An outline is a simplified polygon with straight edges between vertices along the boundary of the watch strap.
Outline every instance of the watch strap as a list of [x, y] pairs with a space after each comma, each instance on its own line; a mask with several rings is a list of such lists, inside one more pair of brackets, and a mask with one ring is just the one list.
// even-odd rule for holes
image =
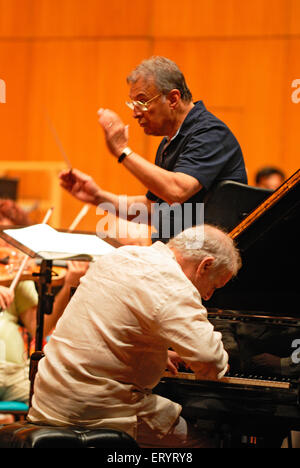
[[120, 155], [118, 159], [118, 163], [120, 163], [128, 156], [132, 153], [134, 152], [128, 147], [125, 147], [123, 151], [121, 155]]

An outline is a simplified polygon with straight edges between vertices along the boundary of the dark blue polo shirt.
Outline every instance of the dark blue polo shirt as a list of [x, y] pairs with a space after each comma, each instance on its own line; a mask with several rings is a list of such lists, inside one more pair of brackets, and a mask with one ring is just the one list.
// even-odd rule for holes
[[[183, 216], [186, 209], [185, 221], [180, 230], [180, 221], [174, 230], [171, 226], [170, 235], [153, 235], [153, 241], [160, 239], [165, 241], [185, 228], [197, 224], [197, 210], [203, 202], [205, 194], [219, 182], [225, 180], [231, 180], [247, 184], [247, 178], [243, 156], [239, 143], [226, 125], [206, 109], [202, 101], [198, 101], [188, 114], [175, 138], [167, 145], [169, 139], [163, 138], [157, 150], [155, 164], [167, 170], [174, 172], [181, 172], [192, 176], [198, 180], [203, 188], [181, 206], [176, 207], [171, 213], [171, 218]], [[170, 213], [170, 205], [148, 190], [146, 195], [148, 199], [156, 203], [156, 207], [161, 214], [155, 218], [154, 224], [158, 230], [163, 219], [167, 219]], [[190, 212], [191, 204], [193, 208]]]

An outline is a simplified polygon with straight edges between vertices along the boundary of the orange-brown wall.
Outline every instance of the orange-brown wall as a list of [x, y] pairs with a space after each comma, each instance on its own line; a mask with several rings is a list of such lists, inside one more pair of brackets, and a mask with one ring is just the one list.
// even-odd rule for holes
[[[226, 122], [236, 135], [244, 152], [250, 183], [253, 183], [256, 170], [267, 163], [282, 167], [289, 177], [299, 166], [300, 105], [292, 102], [292, 81], [300, 78], [300, 0], [42, 0], [0, 0], [0, 78], [6, 82], [6, 104], [0, 103], [0, 156], [2, 160], [20, 160], [63, 161], [49, 125], [47, 114], [53, 123], [72, 165], [92, 175], [103, 188], [117, 193], [138, 194], [145, 192], [145, 188], [119, 164], [107, 151], [96, 114], [98, 107], [107, 107], [116, 111], [130, 127], [130, 146], [152, 162], [159, 139], [145, 136], [124, 104], [128, 96], [126, 76], [142, 59], [154, 54], [167, 56], [177, 62], [185, 75], [195, 100], [202, 99], [208, 108]], [[44, 198], [47, 191], [47, 177], [35, 174], [22, 175], [20, 184], [21, 197]], [[63, 192], [63, 216], [59, 227], [67, 228], [82, 205]], [[81, 225], [82, 229], [94, 229], [97, 218], [93, 209]]]

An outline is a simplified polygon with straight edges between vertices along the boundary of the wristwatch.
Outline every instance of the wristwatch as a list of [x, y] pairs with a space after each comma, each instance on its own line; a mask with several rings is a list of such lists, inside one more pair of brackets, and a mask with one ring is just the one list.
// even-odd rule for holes
[[119, 157], [118, 159], [118, 163], [120, 163], [128, 156], [132, 153], [134, 152], [128, 147], [125, 147], [122, 153]]

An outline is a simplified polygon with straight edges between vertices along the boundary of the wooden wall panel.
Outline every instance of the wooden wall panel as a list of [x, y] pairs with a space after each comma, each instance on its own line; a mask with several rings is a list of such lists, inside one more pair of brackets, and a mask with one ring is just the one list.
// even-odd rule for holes
[[1, 142], [1, 159], [20, 159], [24, 158], [24, 151], [26, 151], [27, 139], [27, 131], [26, 124], [28, 117], [28, 103], [30, 99], [28, 85], [28, 79], [30, 75], [30, 70], [31, 62], [28, 44], [0, 42], [0, 75], [6, 84], [6, 103], [0, 105], [0, 120]]
[[104, 0], [0, 0], [0, 37], [26, 37], [30, 38], [69, 37], [157, 37], [223, 37], [268, 36], [292, 34], [299, 34], [299, 0], [255, 0], [244, 2], [237, 0], [185, 0], [184, 3], [180, 0], [112, 0], [108, 2]]
[[290, 32], [290, 20], [291, 0], [274, 0], [270, 1], [254, 0], [249, 1], [231, 0], [222, 1], [218, 0], [203, 1], [195, 0], [186, 0], [183, 2], [180, 0], [154, 0], [153, 21], [153, 36], [163, 38], [184, 38], [203, 37], [209, 38], [224, 37], [246, 37], [284, 35]]
[[119, 37], [144, 37], [148, 34], [151, 15], [151, 2], [142, 0], [29, 0], [0, 0], [0, 37], [25, 38], [48, 38], [67, 37], [71, 38], [80, 37], [84, 38]]
[[299, 37], [300, 31], [300, 4], [299, 0], [291, 0], [291, 5], [290, 22], [290, 26], [289, 33], [294, 35], [298, 35]]
[[[283, 89], [283, 95], [284, 109], [282, 117], [282, 124], [283, 128], [282, 133], [282, 145], [283, 147], [281, 165], [286, 169], [287, 173], [293, 172], [300, 167], [300, 147], [299, 143], [300, 123], [300, 67], [299, 63], [300, 49], [300, 38], [297, 40], [293, 40], [289, 41], [285, 71], [285, 85]], [[291, 86], [294, 80], [299, 80], [297, 89]], [[292, 95], [296, 90], [297, 92], [293, 100]]]

